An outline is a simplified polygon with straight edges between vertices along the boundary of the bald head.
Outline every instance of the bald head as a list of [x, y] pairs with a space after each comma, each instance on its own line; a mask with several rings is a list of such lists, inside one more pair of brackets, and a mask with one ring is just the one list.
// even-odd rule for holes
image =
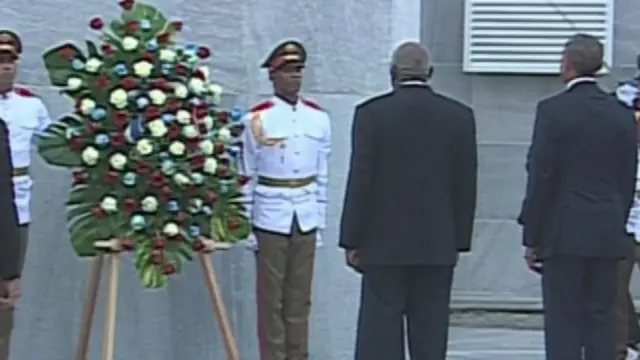
[[424, 46], [418, 42], [405, 42], [398, 46], [393, 53], [391, 63], [392, 76], [395, 77], [395, 81], [418, 80], [427, 81], [431, 74], [431, 66], [428, 52]]
[[602, 43], [594, 36], [586, 34], [576, 34], [566, 42], [563, 53], [565, 66], [570, 67], [564, 70], [574, 73], [570, 75], [581, 77], [582, 76], [593, 76], [602, 68], [604, 52]]

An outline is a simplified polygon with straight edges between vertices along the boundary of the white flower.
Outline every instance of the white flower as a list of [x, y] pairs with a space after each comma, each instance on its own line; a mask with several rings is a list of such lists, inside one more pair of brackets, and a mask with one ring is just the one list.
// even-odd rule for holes
[[124, 50], [127, 51], [132, 51], [138, 48], [139, 42], [136, 38], [129, 36], [127, 36], [122, 39], [122, 45]]
[[207, 139], [208, 140], [204, 140], [199, 143], [199, 146], [203, 153], [207, 155], [211, 155], [213, 153], [214, 149], [214, 145], [212, 141]]
[[180, 229], [179, 228], [177, 224], [172, 222], [166, 223], [163, 229], [163, 232], [166, 236], [173, 237], [179, 234]]
[[215, 104], [219, 104], [221, 101], [221, 95], [223, 91], [222, 87], [220, 85], [214, 84], [209, 84], [209, 89], [208, 89], [212, 96], [213, 100]]
[[148, 127], [153, 137], [162, 137], [166, 134], [168, 130], [164, 122], [160, 119], [156, 119], [148, 123]]
[[120, 153], [116, 153], [110, 157], [109, 162], [112, 168], [116, 170], [123, 170], [128, 161], [126, 156]]
[[113, 91], [112, 91], [109, 98], [109, 102], [116, 107], [116, 108], [121, 109], [127, 106], [128, 102], [128, 95], [126, 91], [122, 89], [119, 88]]
[[199, 131], [198, 130], [195, 126], [191, 125], [187, 125], [183, 127], [182, 132], [184, 136], [190, 139], [197, 137], [199, 135]]
[[227, 128], [223, 128], [218, 131], [218, 139], [224, 142], [228, 142], [232, 137], [231, 131]]
[[186, 175], [181, 173], [178, 173], [173, 176], [173, 181], [178, 185], [186, 185], [190, 183], [191, 181], [191, 179], [187, 176]]
[[176, 119], [178, 123], [183, 124], [189, 124], [191, 119], [191, 115], [188, 111], [184, 110], [178, 110], [176, 114]]
[[192, 78], [189, 82], [189, 87], [194, 93], [199, 94], [200, 94], [205, 91], [206, 87], [206, 85], [204, 81], [200, 79], [196, 78]]
[[83, 151], [81, 155], [82, 159], [85, 164], [89, 166], [93, 166], [96, 165], [100, 156], [98, 150], [93, 147], [88, 147], [83, 150]]
[[107, 212], [116, 212], [118, 209], [118, 204], [116, 198], [115, 198], [111, 196], [107, 196], [102, 199], [102, 200], [100, 205], [102, 209], [106, 211]]
[[146, 78], [150, 76], [154, 67], [155, 66], [151, 63], [147, 61], [142, 61], [135, 63], [133, 67], [134, 73], [134, 74], [141, 78]]
[[211, 174], [215, 174], [217, 170], [217, 161], [212, 157], [210, 157], [206, 159], [204, 165], [204, 172]]
[[95, 58], [89, 58], [85, 64], [85, 71], [89, 73], [95, 73], [99, 70], [103, 63], [99, 59]]
[[213, 126], [214, 121], [212, 117], [211, 116], [207, 116], [201, 119], [201, 120], [203, 124], [204, 124], [207, 130], [210, 130]]
[[177, 84], [176, 86], [175, 84], [174, 92], [175, 96], [180, 99], [184, 99], [187, 98], [189, 93], [187, 88], [185, 85], [181, 84]]
[[175, 141], [171, 143], [169, 147], [169, 151], [172, 155], [179, 156], [183, 155], [186, 149], [185, 145], [181, 142], [177, 141]]
[[160, 61], [167, 62], [174, 62], [176, 59], [177, 55], [175, 51], [167, 49], [160, 50], [159, 57]]
[[67, 79], [67, 89], [71, 90], [72, 91], [78, 90], [83, 84], [83, 80], [82, 79], [78, 77], [72, 76]]
[[148, 139], [142, 139], [137, 142], [136, 147], [138, 153], [144, 156], [151, 154], [153, 151], [153, 146], [152, 142]]
[[149, 97], [154, 105], [163, 105], [166, 101], [167, 97], [165, 93], [161, 90], [157, 89], [154, 89], [149, 92]]
[[86, 98], [82, 100], [81, 100], [80, 104], [79, 109], [82, 114], [87, 115], [89, 114], [95, 109], [96, 105], [95, 101]]
[[209, 81], [210, 75], [210, 69], [206, 66], [201, 66], [196, 70], [202, 73], [204, 77], [204, 81], [207, 82]]
[[142, 199], [141, 203], [141, 207], [142, 211], [149, 213], [155, 212], [157, 210], [158, 206], [158, 201], [155, 197], [151, 196], [147, 196]]

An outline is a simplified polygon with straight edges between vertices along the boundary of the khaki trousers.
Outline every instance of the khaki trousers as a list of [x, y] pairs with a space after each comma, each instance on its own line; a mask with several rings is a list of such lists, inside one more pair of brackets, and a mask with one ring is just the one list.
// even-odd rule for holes
[[[6, 309], [0, 310], [0, 360], [8, 360], [9, 358], [10, 340], [14, 322], [14, 308]], [[21, 225], [19, 234], [21, 243], [21, 250], [22, 248], [20, 263], [22, 268], [24, 263], [28, 242], [28, 232], [29, 230], [28, 225]]]
[[258, 229], [254, 231], [258, 241], [259, 250], [256, 254], [257, 272], [257, 289], [258, 335], [261, 360], [308, 360], [308, 334], [315, 252], [315, 231], [302, 233], [295, 219], [290, 235], [278, 234]]

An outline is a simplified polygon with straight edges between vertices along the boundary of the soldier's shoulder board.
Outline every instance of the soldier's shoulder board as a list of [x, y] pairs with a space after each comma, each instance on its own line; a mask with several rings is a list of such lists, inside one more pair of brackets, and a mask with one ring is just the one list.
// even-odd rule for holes
[[252, 107], [249, 111], [252, 113], [263, 111], [271, 108], [275, 105], [274, 104], [271, 100], [265, 100]]
[[318, 103], [312, 100], [306, 99], [301, 99], [302, 103], [307, 106], [316, 110], [321, 111], [325, 111]]
[[18, 95], [24, 97], [28, 97], [37, 98], [39, 97], [30, 90], [24, 87], [14, 87], [14, 92]]

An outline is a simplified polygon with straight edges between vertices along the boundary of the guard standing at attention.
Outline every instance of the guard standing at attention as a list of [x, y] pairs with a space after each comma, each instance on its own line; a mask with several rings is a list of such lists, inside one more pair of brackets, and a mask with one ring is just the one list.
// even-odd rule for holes
[[[0, 116], [5, 122], [9, 132], [9, 143], [13, 167], [12, 176], [19, 227], [19, 234], [21, 245], [21, 256], [19, 260], [19, 272], [21, 272], [27, 247], [28, 233], [28, 227], [31, 220], [29, 207], [33, 182], [29, 175], [30, 155], [36, 134], [46, 128], [51, 122], [47, 109], [41, 99], [25, 88], [15, 86], [15, 82], [20, 56], [22, 52], [22, 43], [19, 37], [15, 32], [8, 30], [0, 30]], [[14, 308], [11, 306], [0, 308], [0, 360], [7, 360], [9, 356], [9, 342], [13, 326]]]
[[306, 55], [304, 47], [298, 41], [286, 41], [277, 46], [261, 66], [267, 69], [274, 89], [274, 96], [254, 106], [247, 115], [239, 168], [251, 180], [244, 186], [245, 205], [254, 227], [253, 235], [247, 241], [256, 252], [257, 279], [258, 332], [261, 360], [308, 360], [308, 333], [314, 263], [316, 245], [320, 243], [320, 234], [325, 227], [326, 217], [328, 161], [331, 148], [330, 117], [317, 103], [299, 96]]

